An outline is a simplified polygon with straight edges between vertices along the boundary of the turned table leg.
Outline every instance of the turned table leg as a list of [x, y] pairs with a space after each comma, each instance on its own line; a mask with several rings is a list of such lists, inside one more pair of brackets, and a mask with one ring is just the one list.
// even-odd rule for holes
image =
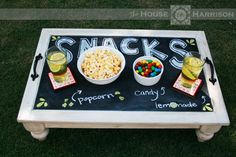
[[40, 141], [41, 141], [45, 140], [49, 132], [49, 130], [47, 127], [46, 129], [43, 123], [36, 123], [28, 122], [24, 122], [23, 125], [25, 129], [31, 133], [32, 137], [39, 140]]
[[213, 139], [214, 133], [215, 133], [219, 131], [221, 127], [220, 125], [209, 125], [207, 126], [200, 126], [200, 128], [196, 130], [196, 134], [198, 138], [199, 143], [200, 142], [203, 142], [211, 139], [212, 137]]

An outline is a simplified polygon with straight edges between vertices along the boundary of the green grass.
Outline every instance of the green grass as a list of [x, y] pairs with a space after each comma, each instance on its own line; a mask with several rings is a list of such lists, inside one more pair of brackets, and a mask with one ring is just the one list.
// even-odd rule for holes
[[[236, 85], [235, 81], [236, 73], [236, 21], [192, 21], [191, 26], [174, 26], [170, 25], [169, 21], [0, 21], [0, 70], [1, 68], [0, 87], [0, 112], [0, 129], [0, 156], [65, 156], [96, 156], [100, 157], [109, 156], [119, 157], [126, 156], [183, 156], [211, 156], [222, 157], [235, 156], [236, 152]], [[231, 123], [230, 127], [224, 127], [215, 136], [211, 141], [204, 143], [198, 143], [195, 134], [194, 130], [134, 130], [82, 129], [51, 129], [46, 141], [42, 142], [33, 139], [31, 136], [16, 120], [28, 75], [39, 37], [41, 29], [46, 27], [71, 28], [118, 28], [143, 29], [205, 30], [211, 52], [213, 57]], [[231, 0], [220, 1], [206, 0], [195, 1], [191, 3], [187, 0], [179, 0], [172, 3], [169, 0], [165, 1], [148, 1], [140, 0], [136, 2], [130, 0], [118, 2], [119, 1], [89, 1], [83, 0], [79, 2], [71, 0], [58, 0], [56, 4], [51, 0], [41, 2], [21, 0], [1, 0], [0, 4], [0, 8], [51, 8], [55, 7], [78, 8], [156, 8], [160, 7], [167, 8], [172, 4], [191, 4], [192, 8], [236, 8], [236, 2]]]

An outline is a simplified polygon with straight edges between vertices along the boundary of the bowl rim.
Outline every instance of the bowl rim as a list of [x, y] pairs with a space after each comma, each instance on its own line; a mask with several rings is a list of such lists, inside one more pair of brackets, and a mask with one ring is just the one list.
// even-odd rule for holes
[[[77, 68], [81, 75], [83, 76], [87, 79], [94, 81], [106, 81], [114, 78], [120, 75], [121, 73], [124, 69], [126, 65], [126, 61], [124, 55], [117, 49], [107, 46], [96, 46], [91, 48], [90, 48], [85, 51], [81, 54], [80, 55], [77, 61]], [[80, 56], [85, 56], [86, 53], [93, 53], [90, 51], [95, 51], [97, 49], [107, 49], [113, 52], [113, 54], [115, 50], [116, 53], [114, 54], [120, 54], [119, 56], [121, 60], [121, 68], [119, 72], [115, 75], [111, 77], [104, 79], [94, 79], [87, 76], [83, 73], [81, 66], [83, 61], [82, 62], [82, 57]]]
[[[164, 69], [164, 65], [163, 64], [159, 59], [152, 56], [141, 56], [137, 58], [136, 58], [134, 62], [133, 63], [133, 67], [132, 68], [135, 75], [142, 79], [152, 80], [158, 78], [156, 77], [161, 77], [162, 73], [163, 75]], [[146, 77], [142, 76], [137, 73], [136, 74], [135, 68], [135, 64], [140, 60], [144, 59], [145, 58], [149, 58], [153, 60], [156, 60], [162, 65], [161, 72], [157, 75], [153, 77]]]

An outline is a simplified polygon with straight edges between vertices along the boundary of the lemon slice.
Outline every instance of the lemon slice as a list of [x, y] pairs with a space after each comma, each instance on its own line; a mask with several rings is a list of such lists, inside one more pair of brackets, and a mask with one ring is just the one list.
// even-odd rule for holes
[[65, 54], [61, 53], [62, 52], [59, 52], [52, 54], [49, 59], [51, 59], [49, 60], [53, 62], [49, 63], [50, 65], [50, 70], [55, 73], [59, 72], [66, 62]]
[[196, 78], [187, 68], [183, 67], [182, 69], [182, 73], [187, 77], [192, 80], [195, 80]]
[[60, 65], [52, 64], [50, 66], [50, 70], [54, 73], [59, 72], [61, 68], [61, 66]]
[[55, 52], [57, 53], [53, 53], [50, 57], [49, 59], [52, 61], [56, 61], [59, 65], [61, 61], [63, 63], [64, 63], [66, 59], [65, 56], [65, 54], [61, 52]]
[[201, 59], [194, 57], [189, 57], [189, 65], [196, 67], [203, 65], [203, 61]]

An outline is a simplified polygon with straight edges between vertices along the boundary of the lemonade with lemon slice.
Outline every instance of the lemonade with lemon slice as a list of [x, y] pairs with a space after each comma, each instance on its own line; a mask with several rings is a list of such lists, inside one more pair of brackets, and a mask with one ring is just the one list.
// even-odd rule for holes
[[67, 76], [67, 58], [65, 53], [58, 50], [55, 50], [56, 48], [52, 49], [48, 49], [50, 50], [47, 52], [47, 62], [49, 66], [49, 68], [53, 75], [55, 81], [60, 82], [62, 82], [66, 80]]
[[187, 56], [185, 57], [183, 62], [182, 73], [182, 77], [181, 81], [183, 86], [187, 88], [191, 88], [194, 81], [198, 79], [200, 73], [201, 73], [204, 63], [204, 61], [200, 58], [200, 54], [194, 55], [196, 54], [191, 54], [193, 55]]

